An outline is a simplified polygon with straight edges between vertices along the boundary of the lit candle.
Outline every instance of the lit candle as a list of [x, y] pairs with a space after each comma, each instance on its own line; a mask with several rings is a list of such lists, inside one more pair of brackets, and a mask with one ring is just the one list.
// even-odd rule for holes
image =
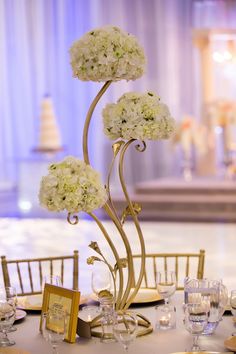
[[164, 327], [168, 327], [169, 325], [169, 323], [170, 321], [168, 317], [162, 316], [164, 317], [161, 317], [159, 321], [160, 325], [160, 326]]

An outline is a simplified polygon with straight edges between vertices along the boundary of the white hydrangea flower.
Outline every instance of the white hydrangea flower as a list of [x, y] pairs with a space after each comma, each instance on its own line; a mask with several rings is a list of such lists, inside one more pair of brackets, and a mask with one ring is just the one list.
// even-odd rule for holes
[[175, 127], [175, 121], [171, 116], [168, 107], [164, 104], [160, 102], [160, 98], [155, 93], [149, 92], [142, 94], [134, 92], [130, 92], [121, 96], [116, 104], [107, 104], [103, 110], [102, 115], [103, 113], [104, 133], [112, 140], [122, 138], [126, 140], [132, 139], [145, 140], [151, 140], [168, 139], [174, 131]]
[[144, 52], [135, 37], [122, 30], [117, 27], [111, 26], [106, 26], [101, 28], [95, 29], [87, 33], [79, 40], [73, 44], [70, 50], [72, 68], [74, 77], [76, 77], [83, 81], [94, 81], [98, 82], [111, 80], [116, 81], [124, 79], [129, 80], [134, 80], [142, 76], [144, 72], [145, 60]]
[[107, 199], [106, 191], [101, 182], [99, 173], [84, 162], [71, 156], [67, 156], [62, 162], [53, 164], [49, 166], [49, 174], [43, 177], [41, 181], [39, 196], [40, 204], [44, 207], [51, 211], [59, 211], [66, 210], [72, 213], [78, 213], [79, 211], [90, 212], [103, 206]]

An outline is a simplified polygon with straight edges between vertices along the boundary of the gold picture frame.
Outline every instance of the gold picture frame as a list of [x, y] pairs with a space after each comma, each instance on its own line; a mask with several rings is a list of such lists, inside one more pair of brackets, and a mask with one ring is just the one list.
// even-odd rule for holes
[[78, 291], [68, 289], [45, 283], [45, 288], [44, 288], [42, 308], [40, 323], [40, 332], [42, 332], [42, 319], [43, 313], [48, 312], [49, 309], [54, 307], [58, 309], [58, 308], [64, 310], [68, 315], [68, 324], [67, 329], [64, 340], [71, 343], [75, 343], [78, 317], [80, 296], [80, 292]]

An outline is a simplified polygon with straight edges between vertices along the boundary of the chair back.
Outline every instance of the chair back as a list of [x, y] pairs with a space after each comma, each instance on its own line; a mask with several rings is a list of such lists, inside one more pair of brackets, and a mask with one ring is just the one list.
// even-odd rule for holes
[[[199, 253], [156, 253], [146, 254], [145, 265], [145, 271], [143, 281], [141, 287], [142, 288], [156, 289], [156, 284], [155, 282], [157, 270], [161, 271], [166, 270], [175, 271], [176, 275], [177, 283], [177, 290], [183, 290], [184, 286], [183, 285], [184, 278], [188, 276], [199, 279], [202, 279], [204, 274], [205, 250], [200, 250]], [[136, 284], [135, 273], [138, 274], [136, 271], [140, 265], [141, 259], [141, 255], [135, 254], [137, 255], [133, 255], [134, 267], [133, 286]]]
[[48, 257], [40, 258], [36, 258], [20, 259], [10, 260], [6, 259], [6, 256], [1, 256], [1, 261], [3, 276], [4, 283], [5, 287], [11, 286], [14, 279], [14, 286], [19, 285], [17, 288], [17, 295], [31, 295], [43, 293], [42, 292], [43, 275], [49, 275], [51, 276], [56, 275], [60, 275], [62, 283], [64, 285], [64, 274], [69, 272], [65, 271], [65, 261], [72, 260], [73, 274], [72, 283], [72, 287], [74, 290], [78, 290], [78, 267], [79, 255], [77, 250], [75, 250], [72, 256], [67, 256]]

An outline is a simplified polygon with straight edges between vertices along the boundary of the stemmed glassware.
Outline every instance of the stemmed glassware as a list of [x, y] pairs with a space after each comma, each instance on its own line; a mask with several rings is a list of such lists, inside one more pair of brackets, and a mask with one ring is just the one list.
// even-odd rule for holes
[[208, 312], [205, 306], [201, 303], [190, 303], [185, 305], [185, 314], [184, 321], [186, 329], [192, 334], [193, 338], [193, 344], [191, 350], [193, 352], [201, 350], [198, 344], [198, 339], [200, 334], [202, 334], [204, 330], [207, 325], [208, 319]]
[[111, 289], [111, 276], [110, 271], [106, 268], [100, 268], [102, 269], [97, 269], [92, 272], [92, 275], [91, 284], [93, 292], [97, 295], [97, 296], [99, 300], [99, 295], [103, 290], [110, 291]]
[[225, 291], [227, 291], [223, 285], [221, 281], [216, 280], [204, 279], [190, 279], [188, 278], [185, 282], [184, 290], [185, 296], [185, 304], [197, 303], [201, 303], [205, 307], [208, 312], [208, 321], [205, 327], [203, 334], [209, 335], [213, 334], [217, 327], [221, 319], [222, 314], [225, 300]]
[[10, 340], [9, 339], [7, 335], [7, 334], [10, 330], [12, 327], [15, 320], [16, 310], [16, 293], [15, 288], [11, 287], [7, 287], [5, 288], [1, 288], [0, 291], [0, 334], [1, 332], [0, 339], [0, 347], [5, 347], [10, 346], [15, 344], [15, 342]]
[[57, 275], [45, 275], [44, 277], [43, 275], [42, 286], [42, 290], [44, 290], [45, 283], [46, 283], [57, 286], [62, 286], [62, 284], [61, 277]]
[[[232, 290], [230, 296], [230, 300], [231, 312], [233, 316], [234, 325], [236, 322], [236, 290]], [[236, 332], [233, 332], [232, 335], [235, 336], [236, 336]]]
[[[7, 295], [6, 296], [7, 300], [12, 301], [15, 305], [16, 308], [17, 306], [17, 295], [16, 288], [14, 287], [3, 287], [5, 288], [0, 288], [0, 294], [3, 290], [3, 294]], [[9, 333], [11, 332], [15, 332], [17, 330], [16, 326], [13, 325], [11, 328], [9, 328], [7, 332]]]
[[164, 306], [167, 308], [169, 307], [169, 298], [175, 293], [176, 289], [176, 273], [173, 271], [158, 271], [156, 274], [156, 285], [158, 293], [164, 298], [165, 304]]
[[221, 321], [222, 319], [222, 317], [225, 311], [226, 307], [228, 303], [228, 290], [226, 286], [224, 285], [222, 281], [220, 281], [219, 290], [219, 316]]
[[64, 339], [66, 332], [66, 321], [67, 317], [64, 311], [58, 311], [54, 312], [49, 310], [48, 312], [43, 314], [43, 319], [42, 330], [44, 338], [51, 344], [52, 348], [52, 354], [59, 354], [58, 347], [60, 344]]
[[114, 318], [114, 301], [113, 296], [110, 290], [112, 286], [111, 274], [109, 270], [105, 264], [100, 264], [92, 273], [91, 284], [93, 292], [97, 295], [101, 311], [101, 317], [100, 321], [102, 329], [102, 334], [101, 341], [104, 342], [112, 340], [112, 329]]
[[138, 321], [136, 315], [131, 312], [126, 311], [118, 313], [117, 314], [114, 320], [113, 327], [113, 334], [115, 338], [119, 342], [121, 343], [126, 351], [128, 351], [129, 346], [132, 341], [136, 338], [138, 326]]

